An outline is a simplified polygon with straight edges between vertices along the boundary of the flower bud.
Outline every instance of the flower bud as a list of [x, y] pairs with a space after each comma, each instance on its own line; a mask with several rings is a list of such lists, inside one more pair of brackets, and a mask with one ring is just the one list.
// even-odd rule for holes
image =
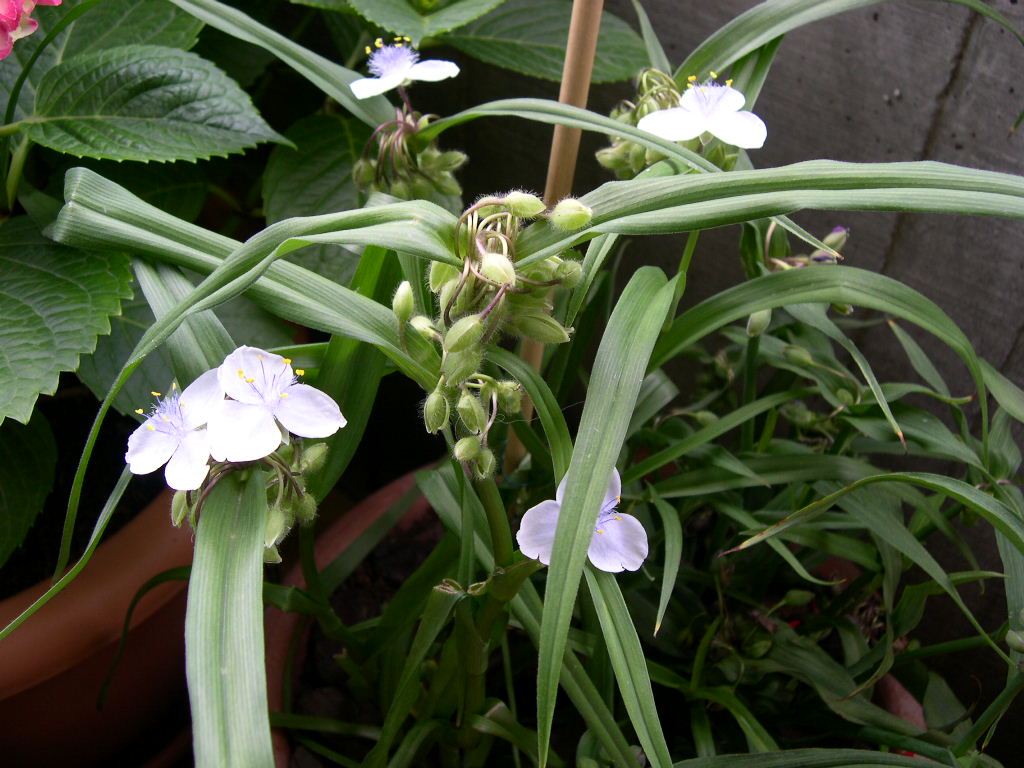
[[298, 468], [300, 472], [306, 473], [318, 471], [325, 463], [328, 451], [328, 447], [326, 443], [321, 442], [306, 447], [302, 452]]
[[693, 414], [695, 420], [703, 427], [713, 424], [719, 420], [719, 417], [714, 412], [706, 410], [700, 410]]
[[1007, 646], [1013, 651], [1020, 653], [1024, 653], [1024, 632], [1017, 630], [1009, 630], [1006, 634], [1005, 639]]
[[501, 253], [485, 252], [481, 258], [480, 273], [497, 283], [514, 285], [516, 281], [516, 272], [512, 262], [507, 256]]
[[812, 366], [814, 362], [810, 352], [803, 348], [795, 345], [787, 345], [783, 350], [785, 358], [790, 364], [804, 366]]
[[474, 459], [481, 453], [481, 442], [479, 437], [475, 436], [468, 436], [457, 441], [454, 447], [453, 454], [456, 459], [461, 462], [466, 462]]
[[430, 290], [437, 294], [447, 282], [453, 279], [458, 280], [460, 273], [456, 267], [450, 264], [439, 261], [432, 261], [428, 273], [428, 282]]
[[467, 428], [474, 432], [481, 432], [486, 428], [487, 422], [487, 415], [478, 397], [465, 390], [460, 397], [457, 406], [457, 410], [460, 417]]
[[439, 384], [427, 397], [424, 407], [424, 420], [427, 431], [433, 434], [447, 427], [449, 420], [450, 405]]
[[180, 527], [189, 511], [189, 507], [186, 491], [178, 490], [173, 494], [171, 505], [171, 521], [174, 527]]
[[843, 248], [849, 237], [849, 229], [841, 226], [834, 228], [831, 232], [822, 239], [822, 242], [828, 246], [838, 251]]
[[560, 263], [556, 272], [556, 276], [561, 282], [564, 287], [570, 289], [576, 287], [579, 283], [582, 277], [582, 264], [576, 260], [566, 259]]
[[503, 380], [496, 382], [496, 391], [499, 408], [506, 413], [511, 414], [517, 413], [521, 410], [522, 404], [522, 389], [518, 382], [513, 380]]
[[809, 427], [815, 423], [816, 419], [815, 414], [811, 411], [800, 401], [796, 401], [791, 403], [787, 403], [781, 406], [779, 410], [780, 414], [786, 419], [797, 426], [805, 427]]
[[492, 476], [496, 468], [496, 459], [493, 452], [489, 449], [483, 448], [476, 459], [474, 468], [477, 479], [485, 479]]
[[279, 504], [273, 504], [268, 507], [265, 529], [265, 547], [269, 548], [273, 547], [277, 544], [284, 538], [291, 526], [291, 516], [287, 514]]
[[478, 343], [482, 336], [484, 328], [479, 315], [474, 314], [458, 319], [447, 331], [444, 338], [444, 348], [447, 353], [457, 353], [468, 349]]
[[309, 493], [304, 493], [299, 496], [289, 505], [289, 509], [294, 519], [304, 523], [312, 521], [316, 517], [317, 507], [316, 499]]
[[276, 546], [266, 547], [264, 551], [263, 558], [264, 564], [278, 564], [283, 561]]
[[456, 353], [447, 353], [442, 360], [441, 371], [445, 376], [449, 384], [457, 386], [476, 373], [480, 365], [482, 357], [482, 352], [478, 346]]
[[392, 195], [403, 200], [412, 200], [415, 196], [411, 185], [406, 179], [397, 178], [392, 181], [387, 191]]
[[447, 171], [442, 171], [432, 178], [432, 182], [435, 189], [443, 195], [456, 196], [461, 196], [462, 192], [462, 188], [451, 172]]
[[504, 201], [509, 211], [515, 216], [522, 218], [533, 218], [541, 214], [546, 208], [544, 202], [538, 197], [532, 194], [520, 191], [512, 191], [506, 195]]
[[366, 186], [375, 180], [375, 170], [372, 161], [367, 159], [358, 159], [353, 167], [353, 176], [355, 181], [358, 186]]
[[[438, 292], [438, 305], [442, 310], [449, 305], [455, 295], [455, 291], [458, 289], [460, 281], [459, 277], [453, 277], [443, 284]], [[466, 281], [463, 293], [471, 287], [471, 281], [478, 282], [471, 278]]]
[[838, 401], [845, 406], [852, 406], [855, 402], [855, 397], [850, 391], [844, 388], [836, 389], [835, 395]]
[[437, 160], [436, 167], [444, 171], [449, 172], [457, 170], [465, 164], [468, 158], [466, 154], [460, 151], [454, 150], [449, 150], [441, 153]]
[[399, 285], [394, 294], [392, 301], [392, 308], [400, 326], [404, 326], [410, 319], [415, 309], [415, 302], [411, 285], [408, 281], [402, 281]]
[[514, 314], [510, 319], [509, 331], [514, 334], [535, 340], [542, 343], [566, 343], [569, 339], [569, 332], [557, 321], [549, 315], [538, 310], [525, 309]]
[[815, 594], [809, 590], [791, 589], [785, 595], [782, 602], [787, 606], [800, 607], [804, 606], [812, 602], [815, 598]]
[[847, 303], [833, 303], [831, 306], [832, 309], [839, 314], [844, 315], [850, 315], [854, 311], [854, 307]]
[[751, 338], [760, 336], [770, 325], [772, 318], [772, 308], [758, 311], [751, 314], [748, 319], [746, 327], [746, 333]]
[[573, 231], [581, 228], [589, 224], [593, 216], [593, 210], [575, 198], [567, 198], [560, 201], [548, 215], [550, 222], [558, 229], [564, 231]]
[[429, 341], [436, 341], [441, 339], [440, 335], [434, 326], [431, 320], [425, 316], [421, 315], [415, 315], [408, 321], [411, 326], [420, 336]]

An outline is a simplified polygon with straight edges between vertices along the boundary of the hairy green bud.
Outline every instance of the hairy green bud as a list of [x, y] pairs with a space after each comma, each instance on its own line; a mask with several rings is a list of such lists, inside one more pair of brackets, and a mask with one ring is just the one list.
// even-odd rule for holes
[[589, 224], [593, 216], [593, 210], [575, 198], [567, 198], [560, 201], [548, 215], [549, 221], [558, 229], [564, 231], [573, 231], [581, 228]]
[[428, 282], [431, 292], [438, 293], [446, 283], [453, 279], [457, 281], [460, 276], [460, 271], [454, 266], [444, 262], [438, 261], [432, 261], [428, 273]]
[[534, 218], [541, 214], [546, 208], [544, 202], [538, 197], [532, 194], [520, 191], [512, 191], [507, 194], [504, 199], [505, 204], [510, 212], [515, 216], [522, 218]]
[[171, 509], [171, 520], [174, 527], [180, 527], [189, 511], [189, 507], [186, 491], [176, 490], [172, 498]]
[[480, 273], [497, 283], [514, 285], [516, 281], [516, 272], [512, 262], [507, 256], [501, 253], [485, 252], [481, 257]]
[[577, 261], [568, 259], [562, 261], [559, 265], [556, 271], [556, 276], [561, 282], [564, 287], [570, 289], [576, 287], [579, 283], [582, 277], [582, 264]]
[[497, 381], [495, 389], [497, 396], [499, 408], [507, 414], [514, 414], [520, 412], [522, 405], [523, 392], [519, 382], [512, 380]]
[[447, 331], [444, 338], [444, 348], [449, 354], [461, 352], [477, 344], [481, 339], [484, 328], [479, 315], [474, 314], [458, 319]]
[[451, 385], [459, 385], [478, 371], [482, 358], [482, 350], [478, 347], [473, 347], [463, 351], [454, 353], [447, 353], [442, 360], [441, 371]]
[[748, 318], [746, 328], [746, 332], [749, 337], [759, 337], [770, 325], [772, 318], [772, 308], [758, 311], [751, 314]]
[[515, 313], [511, 318], [509, 328], [511, 333], [541, 342], [554, 344], [567, 342], [570, 338], [568, 330], [552, 317], [542, 311], [530, 309], [525, 309]]
[[428, 395], [424, 405], [424, 421], [427, 431], [433, 434], [447, 427], [449, 420], [450, 405], [440, 385]]
[[402, 281], [399, 285], [394, 294], [392, 301], [392, 308], [400, 326], [404, 326], [411, 318], [415, 309], [415, 302], [411, 284], [407, 281]]
[[416, 315], [409, 320], [409, 324], [420, 336], [429, 341], [435, 341], [440, 340], [441, 336], [430, 319], [423, 315]]
[[815, 363], [809, 351], [801, 347], [794, 345], [787, 345], [783, 351], [785, 357], [788, 362], [794, 365], [807, 366], [811, 366]]
[[324, 464], [329, 450], [327, 444], [322, 442], [310, 445], [303, 450], [301, 456], [298, 469], [301, 472], [305, 473], [318, 471]]
[[478, 479], [485, 479], [492, 476], [496, 468], [496, 459], [493, 452], [487, 448], [482, 448], [474, 464], [474, 468], [475, 474]]
[[474, 432], [481, 432], [486, 428], [487, 422], [487, 415], [478, 397], [465, 390], [460, 397], [457, 406], [457, 410], [461, 419], [467, 428]]
[[457, 441], [454, 447], [453, 454], [456, 459], [461, 462], [466, 462], [474, 459], [480, 454], [482, 446], [479, 436], [468, 436]]

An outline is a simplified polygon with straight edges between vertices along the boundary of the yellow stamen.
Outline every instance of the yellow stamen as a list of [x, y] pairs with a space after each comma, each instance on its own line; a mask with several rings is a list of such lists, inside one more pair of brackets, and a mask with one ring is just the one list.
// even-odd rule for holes
[[259, 355], [257, 355], [257, 357], [259, 360], [263, 360], [263, 355], [261, 354]]
[[727, 87], [732, 85], [733, 81], [734, 80], [730, 78], [725, 81], [725, 84]]
[[142, 415], [144, 412], [145, 411], [141, 408], [137, 408], [136, 410], [135, 408], [135, 413]]
[[283, 358], [283, 362], [288, 365], [289, 365], [292, 363], [292, 359], [288, 358]]
[[597, 529], [596, 532], [598, 534], [603, 534], [606, 532], [602, 529]]
[[288, 397], [288, 394], [286, 393], [281, 393], [280, 392], [279, 397], [283, 399]]
[[295, 373], [299, 376], [303, 376], [305, 374], [305, 370], [303, 369], [295, 369]]
[[713, 79], [717, 79], [718, 75], [716, 72], [712, 71], [709, 72], [711, 78]]
[[693, 88], [695, 87], [693, 82], [688, 82], [687, 84], [687, 88]]
[[368, 56], [369, 55], [372, 53], [372, 48], [371, 50], [370, 46], [366, 46], [365, 48], [365, 52]]
[[254, 382], [254, 378], [250, 377], [243, 380], [247, 383], [251, 383], [250, 384]]
[[403, 48], [404, 46], [405, 45], [401, 42], [397, 42], [393, 45], [397, 48]]
[[155, 427], [151, 424], [146, 424], [146, 427], [148, 431], [155, 431]]
[[696, 75], [690, 75], [687, 77], [687, 81], [691, 83], [695, 82], [697, 79]]
[[239, 378], [244, 380], [244, 373], [243, 369], [239, 368], [237, 372], [237, 374]]
[[151, 391], [151, 395], [155, 397], [161, 397], [161, 393], [156, 391]]
[[407, 36], [403, 36], [401, 39], [407, 42], [411, 42], [411, 38]]
[[168, 423], [169, 421], [169, 420], [166, 416], [162, 416], [161, 418], [163, 422]]
[[623, 518], [622, 517], [617, 515], [615, 517], [614, 515], [614, 520], [619, 521]]
[[379, 48], [383, 47], [383, 43], [381, 38], [377, 38], [374, 42], [375, 47]]

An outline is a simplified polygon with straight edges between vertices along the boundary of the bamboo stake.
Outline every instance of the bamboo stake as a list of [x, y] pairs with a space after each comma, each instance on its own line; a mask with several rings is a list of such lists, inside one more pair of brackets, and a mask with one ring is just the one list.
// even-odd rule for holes
[[[582, 108], [586, 107], [596, 49], [604, 0], [574, 0], [558, 102]], [[581, 129], [558, 125], [554, 127], [544, 198], [545, 204], [552, 206], [571, 192], [581, 135]], [[505, 474], [513, 472], [524, 456], [526, 450], [514, 432], [510, 432], [504, 460]], [[529, 339], [523, 339], [520, 356], [536, 370], [540, 369], [544, 345]], [[526, 421], [530, 420], [533, 410], [533, 403], [527, 398], [523, 401], [522, 416]]]

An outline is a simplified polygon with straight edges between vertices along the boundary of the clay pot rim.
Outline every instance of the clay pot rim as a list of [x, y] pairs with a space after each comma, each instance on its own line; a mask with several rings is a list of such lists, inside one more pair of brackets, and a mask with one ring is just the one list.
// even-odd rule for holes
[[[139, 586], [162, 571], [191, 563], [193, 546], [191, 531], [172, 527], [169, 517], [171, 491], [166, 489], [115, 534], [101, 543], [88, 564], [70, 584], [9, 635], [0, 645], [5, 663], [0, 666], [0, 698], [9, 697], [59, 675], [106, 646], [119, 641], [127, 609]], [[184, 590], [188, 582], [176, 581], [159, 585], [148, 592], [135, 607], [130, 627], [139, 626]], [[5, 626], [52, 586], [48, 578], [0, 602], [0, 622]]]

